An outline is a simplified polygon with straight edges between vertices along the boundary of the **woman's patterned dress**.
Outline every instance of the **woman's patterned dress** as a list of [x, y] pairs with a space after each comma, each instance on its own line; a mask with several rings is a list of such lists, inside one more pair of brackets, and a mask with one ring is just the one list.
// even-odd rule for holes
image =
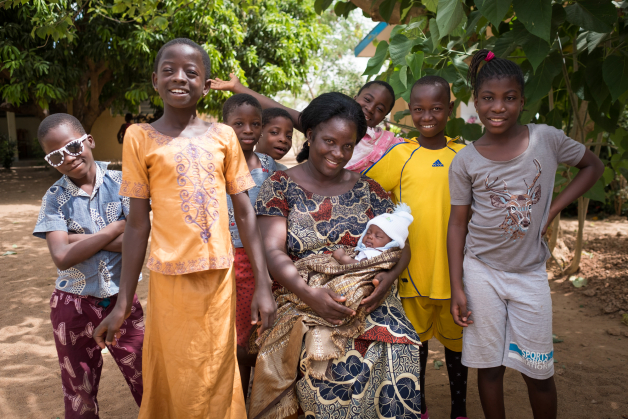
[[[305, 375], [300, 378], [296, 386], [300, 405], [307, 419], [324, 418], [420, 418], [419, 351], [420, 340], [404, 312], [395, 285], [387, 299], [366, 318], [365, 333], [347, 342], [345, 357], [333, 361], [330, 380], [318, 380]], [[364, 176], [359, 179], [351, 190], [339, 196], [323, 196], [312, 193], [299, 186], [284, 171], [278, 171], [264, 182], [258, 196], [256, 210], [258, 215], [287, 217], [288, 228], [287, 247], [289, 256], [295, 260], [314, 254], [331, 252], [341, 245], [355, 247], [370, 218], [393, 210], [393, 205], [387, 194], [378, 183]], [[306, 371], [301, 364], [301, 373]]]

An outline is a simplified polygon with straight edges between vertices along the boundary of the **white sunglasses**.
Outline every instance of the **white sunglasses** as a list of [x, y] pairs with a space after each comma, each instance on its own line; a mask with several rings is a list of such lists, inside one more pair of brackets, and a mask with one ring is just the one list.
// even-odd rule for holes
[[68, 143], [63, 147], [57, 150], [53, 151], [45, 156], [45, 160], [53, 167], [57, 167], [63, 164], [66, 153], [71, 156], [77, 156], [83, 153], [84, 149], [83, 143], [89, 136], [89, 134], [86, 134], [81, 137], [77, 139], [73, 140]]

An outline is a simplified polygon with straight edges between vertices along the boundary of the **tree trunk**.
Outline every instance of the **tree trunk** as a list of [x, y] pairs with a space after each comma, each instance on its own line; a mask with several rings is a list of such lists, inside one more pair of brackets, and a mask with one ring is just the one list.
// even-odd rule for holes
[[[590, 199], [582, 197], [578, 197], [578, 228], [574, 252], [574, 256], [569, 267], [563, 272], [567, 275], [571, 275], [577, 272], [579, 269], [583, 247], [583, 235], [588, 207]], [[594, 152], [595, 156], [599, 156], [601, 149], [601, 143], [603, 139], [603, 132], [600, 132], [597, 137]]]
[[561, 213], [558, 213], [558, 214], [553, 221], [550, 227], [551, 231], [550, 232], [550, 238], [548, 242], [548, 245], [550, 252], [554, 253], [553, 252], [556, 246], [558, 237], [560, 230], [560, 223]]
[[[358, 8], [362, 9], [364, 13], [369, 15], [373, 21], [378, 22], [385, 21], [379, 12], [379, 7], [385, 0], [351, 0]], [[401, 3], [397, 2], [394, 7], [392, 14], [388, 22], [390, 24], [399, 24], [400, 22], [401, 13], [400, 9]], [[417, 7], [413, 7], [409, 12], [406, 18], [408, 22], [410, 18], [426, 14], [428, 9]]]
[[[548, 242], [548, 246], [551, 254], [553, 252], [556, 245], [559, 232], [560, 228], [560, 219], [561, 213], [559, 212], [555, 218], [550, 226], [550, 231], [546, 233], [550, 238]], [[553, 88], [551, 88], [548, 96], [549, 100], [549, 108], [550, 112], [554, 110], [554, 93]], [[554, 190], [555, 192], [559, 192], [559, 187], [555, 187]]]
[[588, 208], [589, 202], [589, 198], [579, 197], [578, 200], [578, 228], [574, 252], [574, 256], [569, 266], [564, 273], [567, 275], [571, 275], [575, 273], [579, 270], [579, 264], [580, 264], [583, 247], [583, 236], [584, 226], [586, 219], [586, 215]]
[[88, 59], [88, 71], [83, 75], [79, 84], [78, 95], [72, 100], [72, 106], [67, 107], [72, 109], [72, 114], [80, 121], [87, 133], [90, 133], [93, 125], [104, 110], [109, 108], [115, 98], [111, 98], [101, 104], [100, 97], [103, 88], [112, 78], [113, 73], [108, 67], [108, 62], [102, 62], [97, 64]]

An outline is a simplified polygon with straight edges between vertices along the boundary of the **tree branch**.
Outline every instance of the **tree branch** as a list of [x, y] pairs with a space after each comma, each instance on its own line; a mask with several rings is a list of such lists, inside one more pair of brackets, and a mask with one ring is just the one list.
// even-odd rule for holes
[[73, 16], [72, 19], [73, 23], [75, 21], [76, 17], [80, 14], [84, 7], [88, 4], [90, 0], [86, 0], [76, 12]]

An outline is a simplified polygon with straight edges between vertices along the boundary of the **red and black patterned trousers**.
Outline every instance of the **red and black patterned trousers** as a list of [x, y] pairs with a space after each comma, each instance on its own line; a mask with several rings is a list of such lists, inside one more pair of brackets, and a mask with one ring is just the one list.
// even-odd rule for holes
[[[55, 290], [50, 299], [51, 317], [55, 342], [60, 364], [65, 407], [65, 419], [79, 418], [84, 419], [99, 418], [97, 396], [103, 361], [101, 350], [93, 339], [93, 331], [115, 306], [117, 295], [106, 299], [77, 295]], [[142, 349], [144, 333], [144, 314], [138, 299], [135, 295], [131, 315], [125, 321], [120, 331], [121, 335], [117, 343], [108, 347], [109, 351], [120, 369], [131, 390], [133, 396], [139, 407], [141, 402], [143, 389], [142, 382]]]

